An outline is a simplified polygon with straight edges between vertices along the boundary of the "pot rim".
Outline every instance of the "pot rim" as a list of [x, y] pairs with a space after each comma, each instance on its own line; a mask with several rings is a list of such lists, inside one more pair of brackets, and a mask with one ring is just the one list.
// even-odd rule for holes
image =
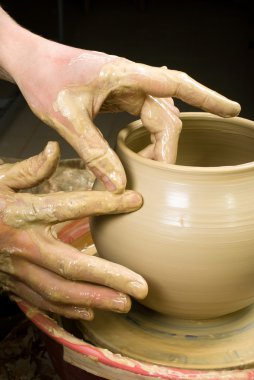
[[[126, 156], [143, 165], [158, 169], [167, 171], [203, 174], [221, 174], [232, 173], [247, 172], [254, 169], [254, 161], [248, 162], [243, 164], [227, 166], [205, 167], [196, 166], [176, 165], [152, 160], [139, 155], [126, 146], [125, 142], [128, 136], [134, 131], [143, 126], [141, 120], [136, 120], [128, 125], [119, 132], [117, 139], [117, 149], [120, 149]], [[230, 123], [254, 129], [254, 121], [239, 117], [225, 118], [204, 112], [183, 112], [179, 115], [181, 120], [198, 120], [211, 121], [211, 119], [215, 121], [222, 121], [225, 123], [230, 122]]]

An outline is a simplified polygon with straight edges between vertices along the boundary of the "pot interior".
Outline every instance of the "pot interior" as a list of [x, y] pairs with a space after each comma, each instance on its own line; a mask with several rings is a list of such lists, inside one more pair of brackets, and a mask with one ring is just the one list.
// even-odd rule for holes
[[[183, 120], [183, 128], [179, 139], [178, 152], [176, 164], [178, 165], [202, 167], [208, 167], [229, 166], [242, 164], [254, 161], [254, 132], [253, 123], [244, 123], [241, 119], [235, 120], [217, 118], [209, 120], [196, 119]], [[127, 137], [125, 142], [128, 148], [137, 153], [150, 143], [150, 136], [146, 129], [142, 127], [131, 132]]]

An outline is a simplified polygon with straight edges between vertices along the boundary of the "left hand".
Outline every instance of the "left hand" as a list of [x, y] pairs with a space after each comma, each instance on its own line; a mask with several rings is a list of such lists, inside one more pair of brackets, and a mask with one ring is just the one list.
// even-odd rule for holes
[[61, 222], [78, 219], [91, 215], [128, 212], [138, 209], [142, 203], [141, 197], [132, 191], [127, 191], [122, 194], [116, 194], [100, 191], [87, 191], [57, 192], [46, 194], [34, 194], [16, 191], [26, 189], [36, 185], [53, 174], [59, 158], [59, 151], [57, 143], [49, 143], [41, 154], [17, 163], [0, 165], [0, 287], [7, 291], [44, 310], [48, 310], [71, 318], [86, 319], [92, 319], [94, 314], [93, 310], [98, 308], [120, 312], [128, 312], [131, 305], [130, 295], [136, 298], [144, 298], [147, 293], [147, 284], [143, 278], [129, 269], [95, 256], [90, 256], [61, 241], [57, 238], [54, 226]]

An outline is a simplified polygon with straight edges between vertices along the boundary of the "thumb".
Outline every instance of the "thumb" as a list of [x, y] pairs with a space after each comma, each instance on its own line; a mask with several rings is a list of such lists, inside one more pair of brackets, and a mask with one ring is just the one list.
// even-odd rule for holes
[[39, 154], [30, 158], [17, 163], [9, 165], [3, 165], [2, 168], [0, 166], [0, 180], [4, 185], [9, 187], [15, 190], [23, 189], [32, 187], [38, 184], [52, 175], [55, 170], [57, 166], [60, 154], [58, 142], [49, 142], [46, 146], [44, 150]]

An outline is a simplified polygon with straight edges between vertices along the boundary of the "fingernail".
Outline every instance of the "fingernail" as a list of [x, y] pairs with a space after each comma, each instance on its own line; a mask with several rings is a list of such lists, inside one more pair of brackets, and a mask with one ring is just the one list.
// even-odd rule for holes
[[123, 192], [125, 189], [126, 185], [126, 181], [122, 176], [115, 172], [111, 173], [111, 176], [109, 176], [103, 175], [102, 180], [107, 190], [116, 193], [123, 193]]
[[59, 152], [59, 146], [57, 142], [49, 141], [45, 147], [43, 151], [43, 153], [47, 156], [52, 154], [53, 153], [55, 154], [58, 150]]
[[131, 302], [130, 298], [126, 295], [122, 293], [119, 293], [118, 297], [114, 298], [112, 304], [112, 309], [110, 310], [121, 313], [126, 313], [130, 310], [131, 306]]
[[123, 194], [124, 200], [124, 205], [127, 206], [129, 211], [138, 209], [142, 206], [143, 202], [143, 198], [142, 197], [139, 193], [131, 191], [130, 191]]
[[230, 105], [230, 109], [228, 113], [222, 116], [229, 117], [234, 117], [238, 115], [239, 115], [240, 111], [241, 111], [241, 107], [239, 103], [232, 101]]
[[94, 314], [92, 310], [90, 308], [89, 310], [85, 309], [86, 310], [82, 309], [80, 311], [80, 315], [81, 319], [87, 320], [90, 321], [94, 319]]
[[148, 286], [146, 281], [145, 281], [142, 277], [140, 281], [135, 281], [129, 282], [129, 289], [128, 294], [129, 294], [135, 298], [139, 299], [143, 299], [147, 296], [148, 292]]
[[[227, 109], [223, 108], [221, 112], [221, 116], [226, 117], [233, 117], [237, 116], [240, 112], [241, 111], [241, 107], [240, 104], [234, 101], [230, 101], [230, 104], [226, 104], [228, 105]], [[228, 102], [228, 99], [227, 100]]]
[[234, 115], [238, 115], [240, 113], [241, 109], [241, 107], [239, 103], [235, 102], [233, 103], [235, 103], [234, 106]]

